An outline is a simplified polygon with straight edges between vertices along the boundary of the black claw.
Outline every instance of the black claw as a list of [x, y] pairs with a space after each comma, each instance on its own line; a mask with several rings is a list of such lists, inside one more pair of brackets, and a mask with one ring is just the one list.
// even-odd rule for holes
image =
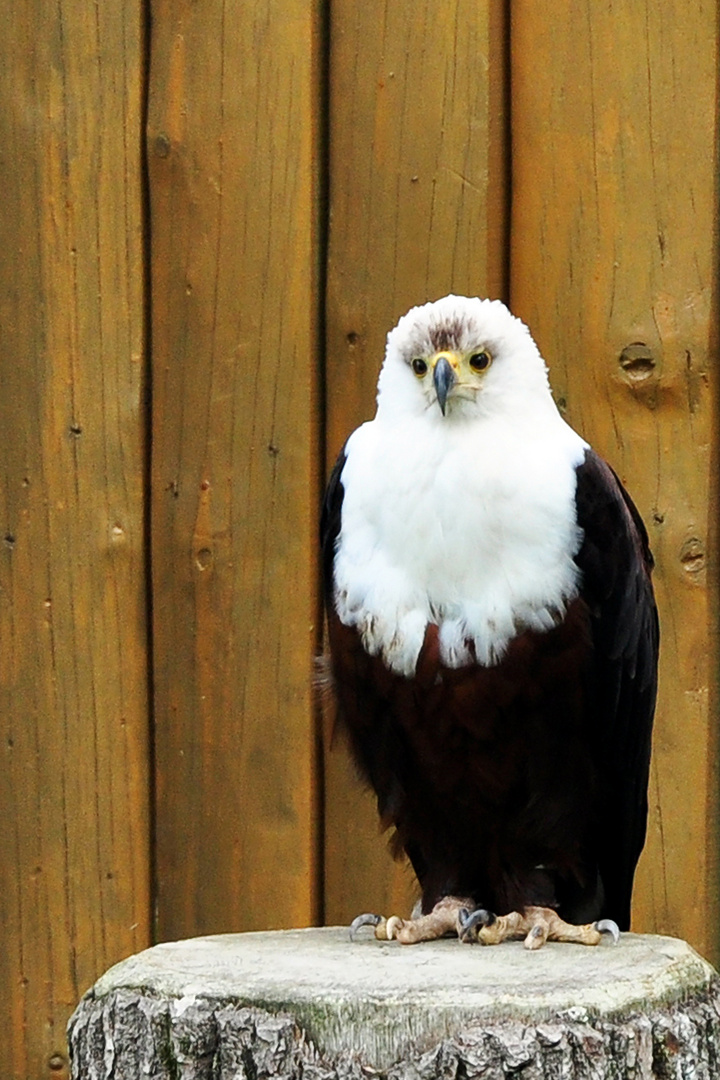
[[492, 925], [496, 920], [496, 916], [492, 913], [482, 908], [475, 909], [472, 913], [468, 913], [467, 909], [463, 908], [458, 913], [458, 922], [460, 931], [459, 936], [461, 941], [466, 942], [473, 942], [477, 940], [477, 933], [480, 928]]
[[364, 926], [370, 926], [377, 927], [383, 919], [378, 914], [366, 913], [358, 916], [353, 920], [350, 926], [349, 931], [350, 940], [355, 941], [358, 930]]
[[594, 923], [594, 928], [603, 935], [608, 934], [612, 939], [614, 945], [618, 944], [620, 937], [620, 933], [619, 928], [613, 920], [609, 919], [603, 919]]

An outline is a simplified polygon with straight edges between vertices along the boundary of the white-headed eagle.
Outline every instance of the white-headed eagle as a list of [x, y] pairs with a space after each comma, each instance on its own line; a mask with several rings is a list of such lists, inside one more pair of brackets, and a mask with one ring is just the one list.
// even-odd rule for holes
[[548, 938], [596, 944], [604, 933], [629, 928], [633, 875], [645, 838], [651, 731], [656, 692], [658, 629], [647, 534], [637, 510], [614, 472], [561, 417], [551, 395], [545, 364], [526, 326], [499, 301], [451, 296], [411, 309], [389, 334], [378, 386], [376, 417], [351, 434], [329, 480], [322, 517], [323, 563], [332, 677], [340, 717], [361, 773], [376, 793], [381, 822], [394, 828], [393, 849], [408, 856], [422, 890], [421, 910], [411, 919], [360, 916], [354, 925], [373, 923], [376, 935], [412, 942], [456, 931], [463, 940], [490, 943], [517, 936], [536, 949]]

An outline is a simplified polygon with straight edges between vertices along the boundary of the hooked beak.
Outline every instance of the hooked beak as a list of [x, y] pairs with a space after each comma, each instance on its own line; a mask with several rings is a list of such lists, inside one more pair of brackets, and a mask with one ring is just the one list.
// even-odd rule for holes
[[441, 355], [436, 361], [433, 372], [433, 380], [439, 405], [444, 417], [446, 411], [446, 403], [449, 392], [457, 381], [457, 376], [453, 367], [445, 356]]

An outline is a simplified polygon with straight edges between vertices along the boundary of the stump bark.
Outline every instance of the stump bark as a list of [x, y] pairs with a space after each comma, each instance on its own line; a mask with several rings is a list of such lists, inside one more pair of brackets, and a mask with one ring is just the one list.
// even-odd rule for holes
[[261, 1080], [269, 1079], [340, 1080], [379, 1077], [389, 1080], [461, 1080], [474, 1077], [495, 1080], [716, 1080], [720, 1075], [720, 981], [713, 968], [683, 942], [669, 937], [624, 934], [617, 946], [588, 947], [552, 943], [533, 954], [516, 942], [494, 947], [469, 947], [451, 939], [409, 947], [368, 939], [352, 944], [344, 927], [216, 936], [158, 945], [115, 966], [84, 996], [68, 1026], [74, 1080]]

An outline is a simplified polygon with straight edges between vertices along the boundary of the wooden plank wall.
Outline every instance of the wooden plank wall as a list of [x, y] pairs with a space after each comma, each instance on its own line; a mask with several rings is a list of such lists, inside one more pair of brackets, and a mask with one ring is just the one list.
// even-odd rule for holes
[[503, 296], [529, 322], [551, 367], [556, 396], [570, 419], [620, 470], [651, 527], [665, 640], [648, 847], [641, 866], [635, 910], [637, 928], [677, 933], [717, 960], [717, 556], [715, 478], [717, 474], [717, 4], [676, 0], [654, 6], [635, 0], [551, 14], [540, 0], [431, 0], [424, 6], [385, 0], [338, 0], [333, 4], [223, 0], [105, 0], [101, 6], [14, 0], [0, 47], [0, 168], [4, 205], [0, 218], [0, 719], [4, 768], [0, 772], [0, 1074], [14, 1080], [68, 1075], [62, 1029], [79, 995], [108, 964], [160, 937], [349, 919], [361, 909], [407, 910], [414, 892], [411, 874], [391, 861], [341, 745], [319, 747], [310, 673], [318, 639], [316, 520], [322, 475], [351, 429], [371, 414], [385, 334], [407, 307], [451, 290]]
[[319, 291], [318, 151], [320, 26], [315, 5], [286, 0], [278, 17], [262, 0], [209, 4], [153, 0], [148, 136], [152, 274], [152, 550], [156, 763], [156, 871], [157, 933], [163, 939], [209, 932], [311, 923], [318, 910], [315, 714], [311, 686], [312, 658], [317, 639], [316, 527], [319, 483], [317, 374]]
[[80, 995], [105, 967], [149, 942], [148, 676], [145, 558], [145, 351], [141, 141], [144, 48], [141, 4], [107, 0], [97, 7], [73, 0], [51, 5], [29, 0], [7, 13], [0, 42], [0, 173], [3, 204], [0, 216], [0, 745], [0, 1076], [17, 1080], [67, 1076], [64, 1026]]

